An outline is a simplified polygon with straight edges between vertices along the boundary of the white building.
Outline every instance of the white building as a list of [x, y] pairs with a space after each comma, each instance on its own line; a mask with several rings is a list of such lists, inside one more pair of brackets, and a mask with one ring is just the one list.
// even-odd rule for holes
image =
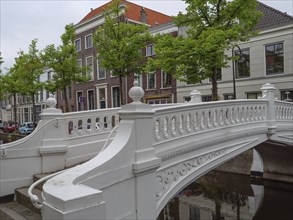
[[[258, 8], [264, 15], [260, 20], [256, 28], [259, 32], [258, 36], [253, 37], [247, 42], [238, 44], [245, 60], [243, 63], [235, 61], [235, 67], [234, 71], [235, 75], [236, 99], [256, 98], [261, 95], [260, 89], [262, 84], [267, 83], [274, 84], [277, 90], [276, 94], [277, 98], [283, 100], [287, 98], [292, 99], [293, 93], [293, 17], [259, 2]], [[200, 84], [192, 85], [188, 85], [182, 82], [177, 82], [177, 98], [178, 102], [183, 102], [189, 100], [191, 91], [195, 89], [200, 91], [203, 96], [203, 101], [211, 101], [212, 87], [211, 83], [208, 78]], [[222, 68], [222, 72], [221, 77], [218, 82], [218, 93], [221, 100], [233, 98], [234, 91], [233, 88], [233, 67], [232, 62], [229, 63], [230, 68]], [[234, 47], [234, 52], [239, 53], [238, 47]], [[226, 53], [232, 55], [232, 50]]]
[[[16, 119], [15, 120], [14, 113], [14, 100], [13, 95], [9, 94], [4, 97], [5, 98], [2, 103], [2, 113], [3, 121], [6, 122], [15, 122], [15, 121], [21, 124], [25, 122], [28, 122], [33, 121], [33, 104], [31, 98], [32, 97], [17, 94], [16, 99], [16, 107], [17, 111], [16, 115]], [[45, 90], [41, 90], [36, 96], [35, 100], [37, 117], [36, 116], [37, 121], [40, 119], [39, 115], [46, 106], [46, 101], [48, 97], [49, 99], [49, 92]], [[52, 71], [49, 69], [45, 69], [43, 73], [43, 74], [40, 75], [39, 81], [41, 82], [45, 82], [50, 79], [51, 79], [52, 75]]]

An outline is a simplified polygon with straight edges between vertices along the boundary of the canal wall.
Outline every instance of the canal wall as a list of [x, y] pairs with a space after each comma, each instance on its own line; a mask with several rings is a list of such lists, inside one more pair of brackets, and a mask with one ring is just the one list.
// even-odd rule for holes
[[293, 145], [284, 145], [280, 144], [271, 142], [266, 142], [259, 145], [254, 148], [260, 153], [264, 168], [262, 173], [259, 175], [254, 175], [251, 172], [251, 168], [253, 161], [253, 150], [251, 149], [247, 151], [225, 163], [216, 168], [216, 170], [224, 172], [237, 174], [250, 176], [259, 179], [275, 181], [287, 183], [293, 183]]
[[4, 133], [0, 132], [0, 140], [4, 141], [3, 142], [3, 144], [15, 141], [20, 139], [26, 136], [24, 135], [23, 135], [15, 133]]
[[216, 170], [225, 172], [230, 173], [232, 173], [244, 175], [250, 175], [251, 166], [253, 161], [253, 153], [252, 149], [251, 149], [247, 151], [234, 158], [227, 162], [219, 166]]

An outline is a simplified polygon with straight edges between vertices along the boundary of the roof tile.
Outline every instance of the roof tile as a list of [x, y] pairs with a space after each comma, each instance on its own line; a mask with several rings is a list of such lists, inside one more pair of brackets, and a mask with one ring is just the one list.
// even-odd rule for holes
[[258, 2], [258, 4], [257, 9], [263, 13], [263, 15], [260, 19], [258, 23], [255, 28], [255, 29], [259, 30], [263, 30], [271, 28], [274, 28], [287, 25], [293, 24], [293, 17], [287, 14], [269, 6], [264, 4], [260, 2]]
[[[147, 15], [147, 23], [152, 26], [153, 26], [171, 21], [172, 17], [148, 8], [143, 7]], [[123, 4], [124, 2], [128, 7], [126, 14], [125, 13], [126, 18], [137, 21], [140, 21], [140, 11], [142, 10], [142, 6], [123, 0]], [[90, 11], [79, 23], [79, 24], [89, 20], [95, 17], [101, 13], [105, 10], [106, 10], [112, 1], [109, 2], [97, 8]]]

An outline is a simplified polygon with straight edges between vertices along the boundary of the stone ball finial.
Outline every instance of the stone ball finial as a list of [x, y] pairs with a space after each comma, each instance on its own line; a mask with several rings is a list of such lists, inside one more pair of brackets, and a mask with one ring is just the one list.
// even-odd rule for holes
[[55, 107], [57, 103], [56, 99], [54, 97], [51, 93], [50, 96], [46, 101], [46, 106], [47, 104], [48, 108], [55, 108]]
[[142, 88], [137, 85], [139, 85], [137, 80], [135, 80], [133, 84], [133, 86], [129, 91], [129, 95], [132, 100], [134, 101], [132, 102], [140, 102], [140, 101], [144, 96], [144, 90]]

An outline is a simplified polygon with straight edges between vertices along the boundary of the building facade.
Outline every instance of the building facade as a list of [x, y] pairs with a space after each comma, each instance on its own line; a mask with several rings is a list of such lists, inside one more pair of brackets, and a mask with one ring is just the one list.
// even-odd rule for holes
[[[237, 99], [255, 99], [261, 96], [261, 88], [264, 83], [269, 83], [274, 84], [277, 90], [276, 94], [278, 99], [283, 100], [292, 100], [293, 92], [293, 17], [259, 2], [258, 10], [262, 12], [263, 16], [260, 20], [256, 28], [259, 32], [257, 36], [252, 37], [248, 42], [242, 42], [226, 53], [232, 57], [232, 51], [237, 55], [241, 55], [242, 60], [234, 61], [234, 69], [231, 61], [229, 65], [231, 68], [222, 68], [221, 72], [221, 76], [218, 81], [218, 91], [220, 100], [233, 99], [234, 93], [233, 87], [235, 82], [235, 93]], [[178, 102], [184, 102], [190, 99], [189, 92], [195, 89], [200, 91], [203, 96], [203, 101], [210, 101], [212, 96], [212, 86], [210, 80], [206, 79], [201, 84], [191, 85], [181, 82], [177, 82], [177, 98]], [[234, 74], [235, 80], [232, 79]]]
[[[32, 98], [29, 96], [24, 95], [16, 94], [16, 101], [14, 101], [14, 98], [12, 94], [5, 94], [4, 99], [1, 104], [1, 108], [2, 120], [7, 123], [12, 123], [16, 122], [20, 124], [33, 121], [33, 107]], [[35, 96], [36, 116], [36, 121], [37, 123], [40, 119], [40, 114], [42, 110], [46, 108], [46, 101], [49, 97], [49, 92], [45, 90], [40, 90], [38, 94]], [[53, 72], [49, 69], [45, 69], [43, 73], [44, 74], [41, 74], [39, 78], [39, 82], [46, 82], [46, 81], [51, 79]], [[16, 108], [16, 114], [14, 112]]]
[[[91, 78], [89, 82], [81, 84], [74, 84], [68, 88], [69, 106], [70, 111], [78, 111], [118, 107], [121, 105], [119, 78], [111, 75], [111, 73], [100, 66], [97, 57], [98, 52], [93, 43], [93, 36], [95, 32], [104, 22], [104, 10], [110, 2], [100, 7], [92, 10], [75, 26], [76, 34], [76, 39], [75, 43], [79, 58], [78, 62], [82, 66], [90, 66], [92, 71], [88, 73]], [[176, 80], [169, 74], [165, 73], [158, 69], [155, 73], [138, 75], [134, 73], [127, 77], [123, 77], [123, 89], [124, 99], [126, 103], [132, 102], [127, 92], [133, 85], [134, 80], [138, 80], [140, 85], [146, 91], [145, 102], [150, 104], [169, 103], [177, 102], [176, 97]], [[127, 1], [122, 1], [121, 8], [128, 7], [123, 20], [136, 24], [143, 24], [147, 25], [151, 28], [170, 22], [172, 18], [166, 15]], [[153, 43], [142, 49], [142, 53], [146, 58], [150, 56], [155, 56]], [[62, 97], [62, 91], [57, 91], [57, 101], [59, 109], [64, 109], [65, 101]], [[153, 34], [159, 31], [154, 29]]]

